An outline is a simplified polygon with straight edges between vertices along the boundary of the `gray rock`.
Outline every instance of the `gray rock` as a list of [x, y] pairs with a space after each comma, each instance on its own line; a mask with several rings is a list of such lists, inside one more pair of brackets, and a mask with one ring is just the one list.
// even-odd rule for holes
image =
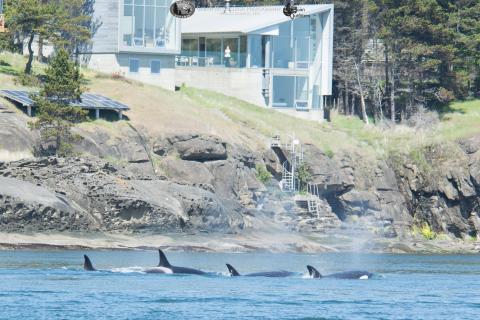
[[172, 149], [170, 146], [172, 146], [183, 160], [206, 162], [204, 161], [225, 160], [227, 157], [226, 143], [221, 140], [217, 137], [213, 136], [193, 134], [182, 134], [180, 135], [175, 135], [165, 138], [168, 143], [162, 141], [154, 146], [154, 152], [157, 154], [162, 156]]
[[94, 230], [96, 226], [93, 219], [77, 205], [62, 195], [51, 191], [46, 188], [35, 185], [31, 183], [12, 178], [0, 177], [0, 228], [4, 230], [13, 231], [24, 231], [26, 226], [31, 230], [48, 230], [52, 229], [61, 231], [64, 230]]
[[0, 161], [4, 160], [5, 161], [17, 160], [23, 158], [32, 156], [36, 140], [38, 139], [38, 135], [31, 131], [28, 126], [29, 119], [26, 116], [15, 113], [6, 109], [0, 109]]
[[162, 166], [167, 176], [171, 179], [175, 181], [184, 182], [191, 184], [203, 184], [214, 185], [214, 178], [208, 168], [206, 164], [203, 163], [170, 158], [166, 159], [162, 162]]
[[465, 139], [461, 141], [460, 140], [460, 145], [464, 151], [468, 154], [473, 154], [480, 150], [480, 136], [477, 135], [477, 136], [470, 137], [469, 139]]
[[[239, 211], [228, 210], [216, 195], [201, 188], [166, 181], [153, 177], [145, 179], [122, 168], [95, 157], [73, 158], [60, 158], [50, 157], [12, 162], [1, 167], [0, 176], [17, 183], [11, 187], [2, 187], [6, 197], [12, 198], [15, 192], [21, 192], [24, 183], [29, 187], [28, 194], [39, 193], [41, 206], [28, 206], [36, 212], [41, 208], [53, 208], [47, 210], [52, 218], [46, 219], [41, 227], [42, 230], [55, 230], [59, 228], [56, 217], [60, 216], [69, 222], [62, 226], [60, 230], [76, 230], [93, 225], [98, 226], [101, 230], [114, 231], [130, 230], [135, 231], [166, 231], [199, 230], [215, 231], [242, 228], [243, 220]], [[88, 211], [90, 220], [83, 220], [81, 225], [72, 223], [76, 216]], [[9, 215], [0, 228], [8, 229], [15, 223], [13, 216]], [[27, 198], [18, 202], [30, 203], [38, 197], [32, 199]], [[37, 184], [41, 191], [32, 189]], [[23, 223], [29, 224], [28, 219], [24, 218]], [[41, 228], [32, 223], [31, 228]], [[60, 190], [62, 194], [55, 194], [55, 190]], [[229, 209], [234, 207], [228, 204]]]

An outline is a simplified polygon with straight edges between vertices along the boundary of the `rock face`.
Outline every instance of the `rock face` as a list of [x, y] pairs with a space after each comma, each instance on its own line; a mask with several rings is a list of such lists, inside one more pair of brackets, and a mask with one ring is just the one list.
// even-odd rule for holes
[[[0, 167], [1, 180], [0, 195], [3, 204], [1, 214], [2, 228], [9, 230], [21, 230], [27, 224], [39, 230], [74, 230], [95, 229], [113, 231], [131, 230], [162, 231], [207, 230], [234, 230], [242, 227], [242, 216], [236, 211], [227, 211], [219, 199], [211, 192], [198, 188], [182, 185], [152, 177], [140, 177], [102, 160], [91, 157], [82, 158], [43, 158], [4, 163]], [[37, 215], [43, 218], [37, 223], [29, 224]]]
[[[480, 212], [480, 183], [480, 138], [474, 137], [452, 147], [458, 149], [456, 154], [439, 154], [439, 148], [424, 151], [432, 168], [420, 168], [407, 158], [386, 161], [374, 160], [368, 162], [356, 155], [337, 154], [330, 158], [313, 145], [304, 146], [304, 165], [308, 172], [307, 183], [317, 186], [319, 193], [319, 203], [322, 221], [313, 216], [307, 217], [304, 210], [296, 215], [305, 215], [300, 225], [302, 230], [307, 224], [311, 230], [322, 230], [328, 225], [338, 228], [341, 224], [335, 222], [332, 216], [354, 228], [374, 230], [376, 234], [386, 237], [408, 236], [414, 224], [428, 223], [435, 232], [450, 234], [456, 237], [475, 236], [480, 235], [478, 212]], [[281, 178], [282, 162], [289, 158], [288, 150], [264, 153], [264, 161], [273, 176]]]
[[[15, 231], [67, 230], [72, 231], [94, 230], [109, 231], [184, 232], [217, 231], [236, 232], [243, 229], [269, 228], [273, 225], [299, 232], [322, 234], [342, 230], [365, 230], [381, 237], [409, 236], [412, 225], [426, 222], [437, 232], [447, 233], [459, 237], [480, 235], [480, 137], [472, 137], [450, 147], [434, 146], [424, 150], [425, 162], [419, 163], [405, 157], [385, 160], [365, 159], [358, 155], [345, 153], [327, 154], [313, 145], [304, 145], [304, 187], [307, 183], [318, 188], [318, 196], [315, 200], [316, 213], [309, 209], [309, 195], [281, 193], [279, 186], [282, 175], [283, 164], [290, 156], [287, 150], [277, 148], [257, 153], [242, 146], [228, 143], [219, 137], [194, 133], [176, 133], [159, 138], [147, 137], [139, 130], [126, 123], [118, 123], [114, 126], [108, 123], [85, 124], [75, 129], [84, 139], [75, 147], [82, 157], [70, 158], [24, 158], [31, 156], [36, 137], [28, 128], [26, 117], [0, 109], [0, 206], [0, 230]], [[272, 175], [272, 180], [260, 182], [257, 176], [257, 166], [266, 168]]]
[[27, 117], [13, 112], [5, 108], [0, 105], [0, 161], [8, 161], [17, 160], [26, 157], [32, 156], [32, 152], [37, 135], [35, 134], [28, 128]]
[[461, 142], [459, 146], [436, 146], [424, 151], [429, 163], [422, 167], [406, 159], [403, 165], [397, 166], [396, 169], [402, 192], [405, 196], [409, 210], [415, 219], [428, 222], [432, 227], [434, 231], [453, 234], [457, 237], [476, 236], [480, 234], [478, 215], [480, 211], [480, 187], [478, 183], [480, 152], [480, 139], [476, 137], [467, 141]]
[[11, 178], [0, 177], [0, 228], [10, 231], [23, 230], [47, 230], [52, 229], [61, 231], [70, 229], [83, 230], [94, 229], [94, 223], [89, 218], [87, 214], [62, 194], [53, 192], [47, 188], [35, 185], [31, 183]]
[[201, 162], [227, 159], [227, 154], [226, 143], [222, 142], [218, 137], [194, 134], [183, 134], [181, 135], [176, 135], [168, 136], [165, 140], [160, 143], [157, 143], [154, 147], [154, 152], [159, 155], [163, 155], [174, 149], [178, 154], [180, 158], [184, 160]]

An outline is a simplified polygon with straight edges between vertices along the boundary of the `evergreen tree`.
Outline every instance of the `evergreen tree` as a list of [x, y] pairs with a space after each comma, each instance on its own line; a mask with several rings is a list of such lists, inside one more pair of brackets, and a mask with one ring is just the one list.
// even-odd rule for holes
[[47, 36], [51, 30], [51, 23], [54, 19], [56, 7], [52, 4], [44, 3], [39, 0], [14, 0], [8, 3], [5, 11], [6, 23], [11, 33], [20, 35], [28, 39], [27, 45], [29, 56], [24, 70], [25, 74], [31, 74], [32, 66], [34, 52], [32, 47], [35, 36], [43, 35]]
[[26, 74], [31, 74], [34, 53], [33, 48], [33, 42], [38, 36], [39, 46], [41, 48], [44, 40], [49, 40], [58, 48], [65, 48], [70, 52], [81, 42], [87, 41], [92, 36], [88, 27], [88, 22], [91, 18], [83, 13], [82, 9], [87, 0], [64, 0], [60, 1], [48, 0], [13, 0], [9, 2], [5, 12], [7, 23], [11, 33], [27, 39], [28, 59], [25, 69]]
[[41, 143], [40, 152], [44, 154], [47, 150], [62, 156], [66, 156], [72, 153], [72, 143], [80, 138], [70, 131], [73, 125], [86, 119], [87, 112], [78, 107], [71, 106], [72, 102], [79, 101], [82, 91], [80, 82], [81, 78], [78, 68], [74, 63], [70, 61], [68, 53], [64, 50], [60, 49], [46, 70], [45, 82], [39, 95], [34, 96], [34, 99], [38, 114], [38, 119], [30, 124], [31, 129], [39, 130], [41, 135]]

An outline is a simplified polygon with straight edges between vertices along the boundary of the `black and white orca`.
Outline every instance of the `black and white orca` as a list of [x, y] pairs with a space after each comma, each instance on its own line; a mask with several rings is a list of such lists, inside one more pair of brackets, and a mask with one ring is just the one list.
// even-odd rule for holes
[[[191, 268], [174, 266], [170, 264], [162, 250], [159, 249], [159, 263], [157, 267], [148, 268], [142, 272], [148, 273], [167, 274], [191, 274], [202, 275], [206, 273], [203, 271]], [[84, 271], [97, 271], [93, 266], [88, 256], [84, 254]]]
[[[285, 271], [282, 270], [278, 271], [271, 271], [261, 272], [251, 273], [243, 275], [243, 276], [256, 277], [287, 277], [295, 275], [295, 273], [293, 272]], [[230, 276], [241, 276], [241, 275], [234, 267], [229, 264], [226, 264], [227, 268], [229, 272]]]
[[322, 278], [348, 279], [367, 280], [372, 278], [373, 274], [367, 271], [349, 271], [337, 273], [332, 274], [323, 276], [319, 271], [312, 266], [308, 265], [307, 266], [307, 267], [310, 277], [319, 279]]
[[206, 274], [205, 272], [200, 270], [186, 267], [174, 266], [170, 264], [166, 256], [163, 251], [159, 248], [159, 263], [157, 267], [149, 269], [145, 272], [150, 273], [155, 273], [178, 274], [189, 274], [202, 275]]

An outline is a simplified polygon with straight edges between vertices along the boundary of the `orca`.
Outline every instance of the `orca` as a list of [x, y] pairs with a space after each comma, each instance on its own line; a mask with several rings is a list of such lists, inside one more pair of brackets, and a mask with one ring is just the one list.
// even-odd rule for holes
[[[282, 271], [271, 271], [261, 272], [251, 273], [243, 275], [243, 276], [256, 277], [287, 277], [295, 275], [295, 273], [293, 272], [286, 271], [280, 270]], [[230, 276], [241, 276], [241, 275], [234, 267], [229, 264], [226, 264], [227, 268], [229, 272]]]
[[[162, 273], [175, 274], [187, 274], [202, 275], [206, 274], [206, 273], [200, 270], [186, 267], [174, 266], [170, 264], [166, 256], [163, 251], [159, 248], [159, 263], [157, 268], [153, 268], [149, 270], [151, 271], [158, 270], [162, 272]], [[156, 273], [154, 272], [149, 272], [152, 273]]]
[[[84, 255], [84, 270], [87, 271], [97, 271], [93, 266], [91, 261], [87, 255]], [[158, 268], [154, 267], [156, 268], [151, 268], [144, 271], [146, 273], [169, 273], [168, 270], [164, 270], [163, 268]]]
[[84, 255], [84, 270], [87, 271], [96, 271], [96, 270], [93, 266], [88, 256], [86, 255]]
[[312, 266], [311, 265], [307, 265], [307, 267], [310, 277], [318, 279], [325, 278], [346, 279], [367, 280], [372, 278], [373, 274], [367, 271], [349, 271], [337, 273], [332, 274], [324, 276], [316, 269]]

